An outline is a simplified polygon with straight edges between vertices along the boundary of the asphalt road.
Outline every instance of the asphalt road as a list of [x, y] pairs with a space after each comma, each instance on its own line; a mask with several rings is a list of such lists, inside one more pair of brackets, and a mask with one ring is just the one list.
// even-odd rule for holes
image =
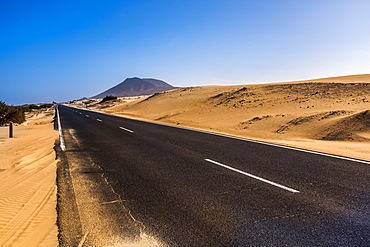
[[[78, 236], [85, 245], [94, 245], [93, 235], [104, 232], [104, 240], [120, 236], [124, 239], [137, 239], [144, 232], [168, 246], [370, 246], [370, 163], [344, 159], [253, 142], [247, 140], [229, 137], [97, 113], [59, 105], [59, 112], [66, 149], [61, 157], [68, 165], [73, 178], [66, 176], [73, 184], [76, 195], [76, 202], [79, 214], [81, 232]], [[99, 221], [102, 226], [99, 230]]]

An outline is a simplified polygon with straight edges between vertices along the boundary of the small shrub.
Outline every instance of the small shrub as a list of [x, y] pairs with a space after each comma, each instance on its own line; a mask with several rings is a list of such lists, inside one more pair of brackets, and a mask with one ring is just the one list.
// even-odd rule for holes
[[40, 108], [48, 108], [53, 107], [53, 104], [48, 103], [40, 105]]
[[[32, 105], [28, 105], [29, 110], [30, 109], [39, 109], [40, 107], [34, 104], [30, 104]], [[26, 107], [27, 107], [27, 106], [26, 106]]]
[[26, 108], [22, 106], [9, 106], [4, 103], [6, 102], [1, 102], [0, 100], [0, 126], [2, 126], [9, 123], [10, 122], [18, 123], [18, 124], [22, 123], [26, 120], [24, 112], [25, 112]]
[[98, 103], [102, 103], [108, 101], [117, 99], [117, 97], [116, 96], [108, 95], [109, 96], [105, 96], [101, 102]]

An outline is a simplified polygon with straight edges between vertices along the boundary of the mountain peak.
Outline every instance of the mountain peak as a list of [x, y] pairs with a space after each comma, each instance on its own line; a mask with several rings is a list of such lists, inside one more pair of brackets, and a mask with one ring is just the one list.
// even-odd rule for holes
[[161, 80], [149, 78], [142, 78], [134, 77], [132, 78], [128, 78], [119, 84], [93, 97], [94, 98], [102, 98], [108, 95], [111, 95], [119, 97], [124, 97], [144, 95], [148, 95], [165, 91], [171, 90], [177, 88]]

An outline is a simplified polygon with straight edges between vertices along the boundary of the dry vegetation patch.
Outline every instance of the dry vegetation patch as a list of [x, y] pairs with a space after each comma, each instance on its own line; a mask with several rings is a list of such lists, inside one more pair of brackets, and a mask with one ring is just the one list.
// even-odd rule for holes
[[295, 126], [300, 125], [305, 123], [309, 123], [313, 121], [319, 121], [327, 119], [344, 115], [348, 115], [354, 111], [338, 110], [337, 111], [333, 111], [325, 112], [320, 113], [307, 116], [301, 116], [293, 119], [288, 122], [275, 131], [278, 133], [284, 133], [288, 130], [293, 126]]

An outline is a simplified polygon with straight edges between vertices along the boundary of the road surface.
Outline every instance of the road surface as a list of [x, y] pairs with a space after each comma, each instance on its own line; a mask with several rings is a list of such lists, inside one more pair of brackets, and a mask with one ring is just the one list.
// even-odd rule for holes
[[118, 242], [125, 243], [142, 241], [165, 246], [370, 246], [370, 163], [333, 157], [225, 136], [108, 115], [59, 105], [59, 112], [66, 151], [58, 152], [63, 164], [59, 168], [59, 183], [70, 184], [60, 191], [62, 199], [61, 214], [62, 244], [78, 243], [82, 245], [106, 245]]

